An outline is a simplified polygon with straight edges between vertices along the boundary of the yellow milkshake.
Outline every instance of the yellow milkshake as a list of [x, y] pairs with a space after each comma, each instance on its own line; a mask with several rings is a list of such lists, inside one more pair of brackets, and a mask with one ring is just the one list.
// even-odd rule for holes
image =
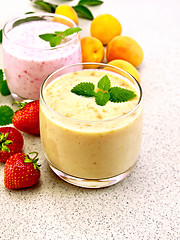
[[[43, 148], [51, 167], [61, 172], [65, 175], [94, 182], [103, 180], [105, 181], [111, 178], [115, 178], [120, 175], [129, 171], [133, 167], [137, 160], [140, 149], [142, 133], [142, 107], [139, 103], [140, 97], [140, 91], [127, 79], [111, 72], [103, 70], [92, 70], [82, 70], [65, 74], [56, 78], [43, 89], [43, 98], [41, 98], [40, 121], [41, 136]], [[81, 82], [90, 82], [97, 86], [99, 80], [106, 74], [110, 80], [111, 87], [118, 86], [133, 91], [137, 96], [126, 102], [117, 103], [109, 101], [103, 106], [97, 105], [94, 97], [88, 97], [77, 95], [71, 91], [73, 87]]]

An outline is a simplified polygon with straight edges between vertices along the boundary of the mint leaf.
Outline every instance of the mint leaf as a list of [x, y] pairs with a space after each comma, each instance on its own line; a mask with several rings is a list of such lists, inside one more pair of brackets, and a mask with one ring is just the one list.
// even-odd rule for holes
[[72, 7], [74, 8], [74, 9], [77, 13], [79, 17], [87, 19], [92, 20], [94, 19], [93, 15], [90, 10], [86, 7], [82, 5], [77, 5]]
[[102, 77], [99, 81], [97, 87], [98, 85], [98, 88], [103, 90], [106, 91], [110, 89], [111, 85], [109, 77], [106, 75]]
[[62, 36], [54, 36], [56, 37], [52, 37], [50, 40], [50, 46], [53, 47], [54, 47], [60, 44], [62, 39]]
[[12, 109], [8, 106], [7, 105], [3, 105], [1, 106], [0, 107], [0, 124], [1, 126], [6, 125], [12, 123], [12, 118], [14, 113]]
[[113, 102], [117, 103], [122, 102], [124, 102], [132, 99], [137, 96], [136, 95], [133, 91], [119, 87], [113, 87], [109, 90], [110, 96], [110, 101]]
[[7, 82], [8, 81], [4, 80], [4, 75], [2, 69], [0, 69], [0, 93], [4, 96], [6, 96], [10, 94], [9, 88], [8, 87]]
[[87, 82], [82, 82], [78, 84], [70, 91], [78, 95], [84, 96], [86, 97], [90, 97], [94, 96], [95, 92], [94, 91], [95, 87], [93, 83]]
[[64, 38], [65, 37], [75, 33], [81, 31], [82, 29], [78, 27], [74, 27], [76, 28], [70, 28], [66, 29], [63, 33]]
[[1, 90], [0, 91], [3, 97], [4, 96], [10, 95], [10, 92], [8, 87], [7, 82], [5, 79], [2, 83]]
[[0, 31], [0, 43], [2, 43], [2, 28]]
[[82, 5], [95, 6], [99, 5], [103, 3], [103, 1], [97, 0], [80, 0], [78, 3], [78, 5]]
[[54, 13], [56, 8], [58, 5], [52, 4], [48, 2], [42, 1], [44, 0], [38, 0], [40, 1], [36, 1], [32, 2], [36, 5], [37, 5], [44, 10], [51, 13]]
[[107, 92], [104, 93], [100, 91], [96, 93], [95, 96], [95, 100], [97, 104], [98, 105], [102, 106], [106, 105], [107, 101], [108, 102], [110, 98], [110, 94], [111, 93]]
[[64, 32], [62, 31], [55, 31], [55, 35], [63, 35]]
[[51, 47], [54, 47], [60, 44], [63, 38], [65, 38], [65, 37], [75, 33], [81, 31], [82, 29], [78, 27], [74, 28], [69, 28], [64, 31], [55, 31], [55, 33], [48, 33], [39, 35], [40, 38], [44, 40], [49, 42]]
[[56, 35], [57, 34], [46, 33], [48, 34], [43, 34], [39, 35], [40, 38], [46, 41], [50, 41], [52, 37], [55, 37]]

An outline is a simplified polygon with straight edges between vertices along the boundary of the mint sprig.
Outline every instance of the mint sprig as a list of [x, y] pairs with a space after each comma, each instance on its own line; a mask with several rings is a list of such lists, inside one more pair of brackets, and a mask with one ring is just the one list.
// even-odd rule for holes
[[109, 77], [106, 75], [104, 75], [99, 81], [97, 85], [97, 91], [95, 91], [95, 86], [93, 83], [87, 82], [81, 82], [71, 89], [71, 92], [75, 93], [75, 94], [87, 97], [95, 97], [95, 101], [97, 105], [104, 106], [109, 100], [112, 102], [116, 103], [125, 102], [130, 100], [137, 96], [136, 95], [133, 91], [120, 87], [111, 87], [111, 83]]
[[81, 28], [77, 27], [73, 28], [69, 28], [64, 31], [56, 31], [53, 33], [48, 33], [39, 35], [39, 36], [42, 40], [47, 41], [49, 42], [51, 47], [54, 47], [60, 44], [62, 40], [63, 39], [68, 36], [78, 32], [82, 30]]
[[0, 92], [2, 96], [6, 96], [10, 94], [9, 88], [8, 87], [7, 82], [4, 78], [4, 74], [2, 69], [0, 69]]

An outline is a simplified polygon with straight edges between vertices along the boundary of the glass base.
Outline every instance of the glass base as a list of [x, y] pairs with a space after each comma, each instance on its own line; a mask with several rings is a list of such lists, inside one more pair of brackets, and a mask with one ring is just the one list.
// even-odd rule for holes
[[60, 171], [50, 164], [49, 163], [50, 168], [62, 179], [67, 182], [73, 185], [85, 188], [90, 188], [94, 189], [108, 187], [117, 183], [121, 181], [128, 176], [128, 175], [132, 170], [135, 165], [135, 164], [130, 168], [126, 171], [116, 176], [110, 178], [104, 179], [86, 179], [75, 177], [72, 176]]
[[34, 100], [30, 99], [24, 98], [12, 92], [11, 91], [11, 95], [15, 101], [20, 102], [24, 102], [22, 101], [29, 102]]

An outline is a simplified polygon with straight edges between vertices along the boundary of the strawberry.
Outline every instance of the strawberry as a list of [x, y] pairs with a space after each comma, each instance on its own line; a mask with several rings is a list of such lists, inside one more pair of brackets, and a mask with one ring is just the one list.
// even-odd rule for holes
[[7, 159], [12, 155], [16, 153], [21, 152], [23, 147], [24, 141], [21, 133], [16, 129], [12, 127], [1, 127], [0, 130], [0, 162], [6, 162]]
[[12, 122], [13, 124], [17, 129], [30, 134], [40, 134], [39, 123], [39, 102], [38, 100], [34, 100], [36, 101], [20, 103], [16, 102], [14, 103], [18, 103], [20, 107], [20, 109], [16, 111], [13, 117]]
[[[6, 188], [9, 189], [18, 189], [30, 187], [37, 183], [40, 177], [40, 165], [37, 164], [38, 159], [37, 157], [38, 153], [34, 152], [32, 152], [28, 154], [28, 155], [24, 153], [17, 153], [8, 158], [5, 164], [4, 173], [4, 183]], [[28, 156], [31, 154], [36, 154], [34, 158], [30, 158], [30, 156]]]

